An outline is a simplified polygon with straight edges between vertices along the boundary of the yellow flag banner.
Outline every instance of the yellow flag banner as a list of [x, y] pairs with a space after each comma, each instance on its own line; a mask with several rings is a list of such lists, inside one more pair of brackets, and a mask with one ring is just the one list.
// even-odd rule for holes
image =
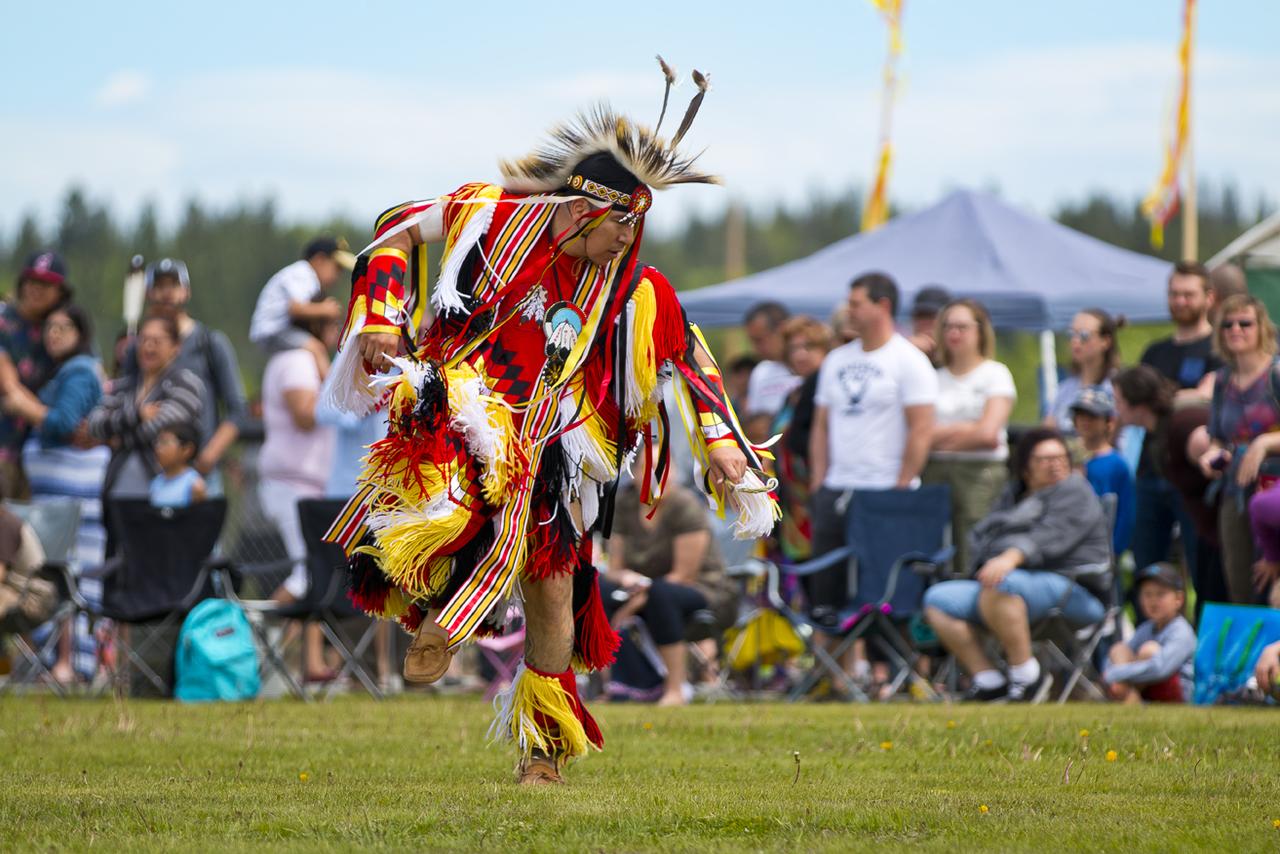
[[1172, 132], [1166, 142], [1164, 164], [1156, 186], [1142, 202], [1141, 211], [1151, 224], [1151, 244], [1157, 248], [1163, 247], [1165, 227], [1177, 211], [1179, 204], [1179, 181], [1189, 136], [1191, 67], [1196, 0], [1184, 0], [1182, 37], [1179, 49], [1179, 69], [1180, 79]]
[[892, 159], [891, 130], [892, 111], [897, 89], [897, 62], [902, 51], [901, 24], [903, 0], [870, 0], [884, 19], [888, 28], [889, 46], [883, 72], [884, 88], [882, 98], [881, 125], [876, 177], [864, 206], [861, 227], [863, 231], [870, 231], [882, 225], [888, 219], [887, 189], [888, 177]]

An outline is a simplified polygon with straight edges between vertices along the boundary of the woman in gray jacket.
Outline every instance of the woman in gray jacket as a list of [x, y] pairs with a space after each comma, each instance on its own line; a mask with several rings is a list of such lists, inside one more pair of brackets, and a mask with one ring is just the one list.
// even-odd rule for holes
[[[1110, 547], [1108, 525], [1102, 506], [1085, 478], [1072, 470], [1068, 449], [1056, 430], [1041, 428], [1028, 432], [1019, 443], [1014, 458], [1017, 481], [1011, 483], [993, 511], [972, 529], [970, 550], [976, 569], [972, 579], [945, 581], [928, 588], [924, 597], [925, 615], [944, 646], [973, 677], [967, 700], [1029, 700], [1046, 693], [1050, 678], [1032, 654], [1030, 626], [1059, 606], [1067, 622], [1082, 627], [1102, 620], [1106, 611], [1098, 596], [1109, 582]], [[986, 656], [976, 629], [985, 626], [1000, 643], [1008, 663], [1007, 677]]]

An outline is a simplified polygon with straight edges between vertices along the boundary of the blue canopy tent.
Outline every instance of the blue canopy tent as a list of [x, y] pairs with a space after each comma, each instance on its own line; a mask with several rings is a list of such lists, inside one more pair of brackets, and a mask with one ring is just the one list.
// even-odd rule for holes
[[1047, 219], [1026, 214], [990, 194], [959, 189], [932, 207], [893, 219], [880, 229], [842, 239], [804, 258], [730, 282], [680, 293], [689, 318], [705, 327], [739, 325], [747, 307], [762, 300], [778, 300], [794, 312], [825, 318], [845, 296], [851, 279], [863, 272], [877, 270], [889, 273], [902, 289], [902, 310], [907, 312], [916, 291], [928, 284], [941, 284], [955, 295], [977, 298], [987, 306], [996, 328], [1039, 331], [1045, 371], [1044, 393], [1051, 396], [1057, 382], [1052, 330], [1065, 328], [1078, 309], [1098, 305], [1135, 323], [1168, 321], [1166, 285], [1172, 265], [1160, 259], [1115, 247]]

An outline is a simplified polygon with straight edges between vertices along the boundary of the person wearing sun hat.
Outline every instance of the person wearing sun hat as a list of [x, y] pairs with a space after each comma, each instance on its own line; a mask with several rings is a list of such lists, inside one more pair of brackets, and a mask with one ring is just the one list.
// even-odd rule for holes
[[[50, 249], [41, 249], [27, 256], [19, 274], [12, 299], [0, 304], [0, 389], [19, 383], [35, 393], [52, 374], [53, 364], [42, 343], [44, 321], [53, 310], [70, 299], [72, 292], [66, 263], [60, 254]], [[21, 452], [29, 427], [20, 417], [0, 414], [0, 499], [26, 499], [29, 489], [21, 465]]]
[[1121, 702], [1136, 703], [1144, 700], [1156, 702], [1188, 702], [1194, 686], [1194, 659], [1197, 643], [1195, 632], [1185, 617], [1185, 584], [1179, 571], [1169, 563], [1159, 562], [1140, 569], [1134, 578], [1140, 610], [1149, 618], [1136, 629], [1129, 641], [1112, 645], [1103, 675], [1113, 699]]
[[[406, 680], [429, 682], [442, 676], [458, 644], [477, 635], [504, 632], [512, 596], [524, 602], [525, 657], [510, 688], [500, 696], [492, 733], [517, 745], [521, 784], [560, 783], [563, 764], [603, 745], [602, 735], [577, 693], [575, 672], [609, 665], [619, 642], [604, 611], [590, 548], [594, 533], [610, 534], [619, 471], [634, 453], [642, 503], [656, 504], [669, 475], [669, 421], [662, 390], [670, 382], [691, 442], [699, 485], [712, 503], [738, 511], [737, 529], [745, 539], [766, 535], [777, 519], [776, 484], [763, 478], [762, 450], [747, 441], [701, 333], [686, 321], [674, 290], [659, 271], [638, 262], [644, 221], [657, 191], [681, 184], [715, 182], [678, 149], [707, 90], [707, 77], [694, 72], [697, 92], [670, 142], [648, 129], [602, 104], [555, 128], [548, 143], [527, 157], [503, 163], [501, 184], [471, 183], [441, 197], [394, 206], [377, 219], [374, 242], [357, 258], [344, 338], [325, 403], [359, 413], [383, 402], [389, 411], [389, 435], [370, 449], [357, 494], [335, 521], [329, 536], [348, 550], [352, 601], [417, 633], [403, 664]], [[429, 246], [444, 244], [430, 300], [435, 317], [425, 315]], [[676, 74], [662, 62], [668, 93]]]

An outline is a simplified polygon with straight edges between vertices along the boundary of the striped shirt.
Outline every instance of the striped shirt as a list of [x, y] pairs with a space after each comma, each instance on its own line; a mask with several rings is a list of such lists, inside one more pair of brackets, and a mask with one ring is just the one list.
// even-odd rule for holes
[[[144, 399], [138, 400], [138, 380], [128, 377], [117, 380], [88, 418], [88, 430], [93, 437], [105, 442], [118, 440], [106, 473], [104, 493], [114, 497], [148, 497], [150, 481], [159, 471], [152, 448], [156, 436], [165, 429], [184, 422], [199, 428], [204, 391], [202, 382], [190, 371], [171, 365], [158, 378]], [[142, 420], [139, 410], [143, 404], [158, 404], [160, 410], [150, 420]]]

